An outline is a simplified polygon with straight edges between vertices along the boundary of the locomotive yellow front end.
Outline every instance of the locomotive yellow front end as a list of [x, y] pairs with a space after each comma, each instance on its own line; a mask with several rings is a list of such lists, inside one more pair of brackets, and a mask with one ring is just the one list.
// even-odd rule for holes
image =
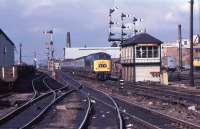
[[109, 60], [97, 60], [95, 61], [94, 62], [94, 72], [110, 72], [111, 70], [111, 61]]
[[97, 75], [97, 79], [102, 80], [104, 80], [109, 79], [110, 75], [112, 69], [111, 60], [95, 60], [93, 65], [93, 67], [94, 65], [93, 70], [96, 74]]

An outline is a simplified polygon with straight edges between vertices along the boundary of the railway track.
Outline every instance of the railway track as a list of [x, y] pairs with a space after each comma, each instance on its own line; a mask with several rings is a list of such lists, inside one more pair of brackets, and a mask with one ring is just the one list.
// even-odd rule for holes
[[[83, 86], [81, 84], [74, 80], [68, 78], [67, 80], [68, 84], [69, 82], [75, 84], [74, 86], [78, 89], [80, 90], [80, 92], [86, 96], [87, 96], [88, 100], [92, 101], [92, 107], [90, 103], [90, 105], [84, 118], [81, 124], [79, 125], [83, 125], [85, 126], [80, 126], [79, 129], [83, 129], [88, 128], [88, 129], [93, 128], [108, 128], [123, 129], [123, 122], [122, 117], [117, 104], [113, 98], [107, 94], [106, 94], [102, 92], [100, 93], [99, 91], [98, 93], [93, 90]], [[91, 111], [90, 116], [89, 118], [89, 111]], [[103, 124], [98, 124], [100, 123], [105, 123]], [[64, 78], [63, 80], [65, 80]]]
[[140, 121], [142, 125], [143, 125], [147, 128], [158, 129], [199, 129], [200, 127], [199, 125], [196, 125], [192, 123], [175, 118], [172, 117], [158, 112], [154, 110], [143, 107], [127, 101], [117, 97], [114, 97], [115, 101], [120, 105], [120, 111], [129, 116], [133, 118], [137, 121]]
[[[187, 93], [183, 91], [179, 91], [172, 88], [169, 88], [157, 86], [153, 86], [142, 84], [124, 84], [123, 88], [120, 90], [132, 95], [137, 95], [149, 97], [158, 99], [162, 101], [166, 101], [172, 103], [176, 103], [188, 106], [194, 104], [200, 104], [200, 92], [189, 92]], [[119, 83], [118, 85], [117, 83], [118, 87], [120, 87]]]
[[[119, 111], [127, 117], [133, 119], [133, 121], [136, 121], [139, 126], [143, 128], [161, 129], [181, 129], [185, 128], [190, 129], [199, 129], [200, 127], [199, 125], [191, 124], [193, 123], [188, 122], [178, 119], [166, 115], [155, 111], [141, 106], [135, 105], [125, 101], [120, 98], [117, 98], [115, 95], [114, 99], [119, 106]], [[86, 92], [91, 94], [90, 95], [91, 96], [100, 95], [96, 89], [86, 88], [87, 90], [92, 90], [95, 92], [92, 95], [91, 92]], [[108, 106], [113, 107], [107, 102], [105, 102], [103, 98], [101, 98], [107, 105]], [[83, 85], [81, 90], [85, 91], [85, 87], [84, 88]], [[68, 79], [69, 81], [69, 78]]]
[[10, 112], [1, 118], [0, 119], [0, 123], [12, 117], [18, 112], [18, 110], [25, 108], [28, 104], [29, 106], [29, 103], [33, 101], [38, 95], [39, 94], [37, 90], [36, 89], [36, 81], [42, 78], [44, 76], [42, 74], [38, 76], [33, 79], [31, 83], [32, 85], [33, 94], [29, 101], [27, 101], [27, 102], [16, 109]]
[[[0, 119], [0, 128], [4, 129], [11, 128], [19, 128], [21, 129], [30, 127], [33, 123], [37, 121], [53, 104], [61, 99], [61, 98], [74, 91], [75, 90], [66, 91], [68, 88], [68, 86], [57, 89], [55, 87], [51, 87], [46, 81], [47, 77], [44, 77], [43, 80], [44, 86], [50, 90], [47, 93], [41, 94], [38, 96], [39, 92], [39, 90], [38, 92], [39, 87], [36, 88], [35, 81], [42, 78], [42, 75], [38, 77], [34, 79], [33, 78], [32, 85], [34, 92], [32, 99], [23, 105], [12, 112], [8, 114], [4, 117]], [[62, 95], [61, 93], [62, 91]]]
[[[46, 121], [45, 119], [47, 118], [48, 120], [48, 117], [52, 114], [50, 113], [55, 112], [55, 106], [54, 108], [52, 107], [58, 103], [62, 102], [64, 99], [65, 98], [69, 95], [75, 92], [77, 92], [77, 90], [73, 89], [66, 91], [61, 93], [60, 91], [58, 96], [58, 93], [57, 96], [55, 100], [50, 104], [49, 103], [49, 107], [48, 105], [44, 111], [43, 111], [36, 117], [29, 123], [31, 124], [27, 124], [27, 129], [28, 127], [31, 128], [35, 128], [33, 129], [37, 128], [41, 129], [42, 127], [47, 128], [49, 127], [52, 128], [50, 124], [51, 123], [46, 123], [42, 121]], [[59, 125], [55, 126], [52, 127], [57, 128], [55, 127], [59, 128], [63, 128], [63, 126], [60, 127]], [[46, 124], [48, 125], [45, 125]]]

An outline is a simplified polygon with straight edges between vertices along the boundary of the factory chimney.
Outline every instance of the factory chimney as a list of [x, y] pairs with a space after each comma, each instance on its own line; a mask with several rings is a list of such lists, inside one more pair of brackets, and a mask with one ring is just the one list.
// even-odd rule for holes
[[71, 48], [71, 41], [70, 32], [67, 32], [67, 45], [66, 43], [67, 47], [67, 48]]

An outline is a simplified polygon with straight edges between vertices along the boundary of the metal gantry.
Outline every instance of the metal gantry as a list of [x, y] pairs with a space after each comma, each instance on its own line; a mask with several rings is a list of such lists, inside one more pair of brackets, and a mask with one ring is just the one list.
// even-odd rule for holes
[[121, 22], [120, 29], [121, 27], [120, 37], [115, 36], [118, 34], [112, 31], [114, 30], [112, 29], [114, 26], [115, 28], [118, 23], [113, 21], [113, 14], [116, 10], [115, 7], [114, 9], [110, 9], [109, 12], [109, 32], [108, 41], [111, 42], [120, 42], [122, 44], [127, 38], [128, 32], [126, 32], [126, 29], [130, 28], [125, 24], [130, 23], [133, 25], [133, 29], [131, 29], [131, 36], [132, 34], [135, 35], [140, 31], [137, 29], [136, 28], [136, 23], [142, 21], [142, 19], [137, 18], [134, 16], [128, 15], [130, 14], [121, 13], [120, 18]]
[[45, 31], [44, 34], [49, 37], [50, 35], [50, 41], [49, 38], [46, 44], [47, 45], [46, 48], [47, 52], [48, 64], [48, 70], [52, 71], [53, 73], [54, 71], [54, 53], [53, 38], [53, 30], [48, 30], [50, 31]]

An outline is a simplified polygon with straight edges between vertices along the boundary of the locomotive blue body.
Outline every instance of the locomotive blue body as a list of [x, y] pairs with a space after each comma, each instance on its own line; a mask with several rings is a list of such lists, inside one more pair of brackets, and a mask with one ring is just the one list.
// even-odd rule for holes
[[66, 71], [70, 71], [76, 74], [90, 76], [95, 77], [100, 80], [104, 80], [110, 78], [111, 68], [111, 57], [110, 55], [106, 53], [101, 52], [99, 53], [91, 54], [87, 56], [81, 57], [73, 60], [69, 60], [61, 63], [61, 69]]

